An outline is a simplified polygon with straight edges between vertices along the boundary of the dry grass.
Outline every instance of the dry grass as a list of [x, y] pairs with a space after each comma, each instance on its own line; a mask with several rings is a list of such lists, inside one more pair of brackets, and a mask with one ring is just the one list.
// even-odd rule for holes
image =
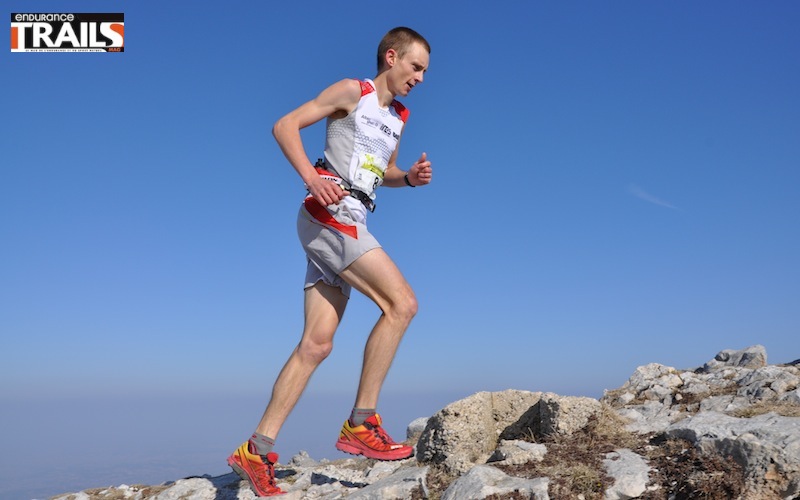
[[731, 458], [717, 455], [701, 454], [689, 441], [678, 439], [658, 439], [653, 441], [654, 446], [649, 446], [639, 452], [647, 457], [653, 470], [650, 475], [651, 482], [660, 486], [658, 490], [646, 492], [641, 498], [647, 500], [664, 500], [668, 499], [685, 500], [726, 500], [739, 497], [745, 487], [745, 478], [743, 468]]
[[437, 465], [430, 465], [426, 478], [426, 484], [429, 495], [425, 496], [421, 486], [412, 491], [411, 500], [439, 500], [449, 486], [458, 477], [447, 472], [444, 467]]
[[731, 416], [745, 418], [749, 418], [768, 413], [773, 412], [779, 415], [789, 417], [800, 417], [800, 404], [787, 401], [764, 401], [762, 400], [740, 410], [731, 413]]
[[643, 439], [624, 430], [625, 421], [609, 406], [604, 404], [600, 413], [590, 419], [586, 427], [570, 435], [539, 436], [538, 441], [544, 443], [548, 450], [542, 462], [532, 462], [522, 465], [497, 467], [513, 476], [529, 478], [546, 477], [550, 479], [549, 494], [552, 499], [573, 499], [581, 495], [587, 500], [602, 499], [605, 491], [614, 481], [606, 475], [603, 464], [606, 454], [618, 448], [634, 448], [642, 445]]
[[725, 386], [719, 386], [713, 387], [710, 391], [699, 393], [678, 393], [682, 397], [678, 403], [679, 408], [686, 410], [693, 404], [698, 404], [710, 397], [725, 396], [735, 396], [739, 388], [738, 384], [732, 383]]

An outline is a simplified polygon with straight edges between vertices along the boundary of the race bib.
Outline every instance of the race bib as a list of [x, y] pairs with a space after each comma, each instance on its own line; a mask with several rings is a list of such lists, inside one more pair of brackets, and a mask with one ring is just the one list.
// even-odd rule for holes
[[383, 181], [385, 168], [381, 168], [374, 155], [364, 154], [359, 157], [359, 164], [352, 183], [353, 188], [363, 192], [368, 195], [371, 195]]

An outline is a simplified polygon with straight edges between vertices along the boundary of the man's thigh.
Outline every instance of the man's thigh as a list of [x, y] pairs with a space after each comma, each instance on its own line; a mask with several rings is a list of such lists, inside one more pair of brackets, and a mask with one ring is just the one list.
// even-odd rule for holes
[[349, 298], [343, 294], [340, 288], [325, 284], [322, 280], [318, 282], [305, 290], [304, 311], [305, 318], [304, 337], [317, 342], [325, 342], [331, 340], [343, 316]]
[[339, 274], [345, 281], [378, 304], [383, 310], [385, 306], [393, 304], [400, 298], [413, 293], [410, 286], [399, 269], [385, 251], [381, 248], [375, 248], [365, 253], [346, 268]]

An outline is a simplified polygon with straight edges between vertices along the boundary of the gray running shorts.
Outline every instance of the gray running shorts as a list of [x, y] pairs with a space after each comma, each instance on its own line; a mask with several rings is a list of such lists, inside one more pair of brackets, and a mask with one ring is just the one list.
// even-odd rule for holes
[[369, 250], [380, 247], [379, 243], [369, 232], [365, 224], [354, 219], [346, 204], [351, 200], [344, 200], [338, 204], [323, 208], [313, 197], [307, 197], [300, 208], [297, 221], [298, 236], [308, 258], [308, 263], [305, 281], [305, 288], [309, 288], [320, 280], [329, 285], [340, 288], [345, 296], [350, 297], [351, 287], [338, 274]]

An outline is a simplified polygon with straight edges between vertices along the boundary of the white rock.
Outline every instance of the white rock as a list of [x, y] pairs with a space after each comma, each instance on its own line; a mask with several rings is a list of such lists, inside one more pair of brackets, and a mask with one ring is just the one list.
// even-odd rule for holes
[[730, 413], [746, 408], [751, 404], [748, 398], [732, 395], [727, 396], [715, 396], [709, 397], [701, 401], [699, 408], [701, 412], [711, 411], [715, 412]]
[[191, 478], [189, 479], [182, 479], [175, 482], [175, 484], [158, 494], [155, 498], [157, 500], [182, 500], [188, 498], [199, 500], [214, 500], [219, 498], [217, 489], [209, 479], [203, 478]]
[[493, 467], [486, 465], [480, 465], [474, 467], [467, 473], [452, 483], [442, 496], [442, 500], [479, 500], [491, 495], [503, 495], [517, 492], [539, 500], [549, 500], [548, 489], [549, 479], [545, 478], [527, 479], [512, 477]]
[[347, 499], [366, 500], [373, 500], [396, 499], [410, 498], [412, 491], [419, 488], [427, 495], [427, 487], [425, 483], [425, 479], [429, 468], [427, 467], [406, 467], [399, 470], [387, 477], [355, 492], [349, 495]]
[[715, 358], [704, 365], [704, 371], [711, 371], [726, 366], [757, 369], [767, 365], [767, 358], [766, 349], [760, 345], [756, 345], [738, 351], [732, 350], [724, 350], [718, 353]]
[[425, 428], [428, 422], [429, 418], [425, 417], [421, 417], [414, 420], [407, 426], [406, 435], [408, 440], [412, 440], [417, 439], [421, 435]]
[[292, 457], [288, 463], [288, 466], [301, 467], [312, 467], [317, 466], [318, 462], [311, 458], [305, 450], [301, 450], [301, 451]]
[[654, 385], [654, 381], [660, 379], [661, 377], [676, 374], [675, 368], [670, 367], [656, 363], [651, 363], [646, 365], [638, 367], [622, 388], [626, 390], [632, 391], [637, 394], [650, 388]]
[[716, 453], [724, 457], [731, 456], [745, 468], [745, 473], [748, 478], [748, 494], [755, 498], [762, 498], [758, 495], [789, 497], [800, 493], [800, 417], [784, 417], [771, 413], [751, 418], [736, 418], [716, 412], [701, 412], [694, 416], [674, 424], [667, 429], [666, 436], [686, 439], [696, 444], [700, 450], [706, 453]]
[[551, 393], [546, 393], [541, 396], [539, 404], [540, 408], [540, 433], [545, 436], [554, 434], [569, 435], [586, 426], [590, 418], [599, 414], [602, 406], [598, 400], [586, 397], [574, 397], [562, 396]]
[[649, 401], [642, 405], [638, 405], [623, 409], [617, 410], [618, 415], [630, 421], [625, 427], [627, 431], [643, 434], [662, 432], [673, 423], [678, 420], [685, 417], [685, 414], [678, 410], [674, 409], [655, 401]]
[[800, 389], [795, 389], [795, 390], [788, 392], [781, 397], [779, 401], [793, 403], [800, 405]]
[[501, 440], [497, 449], [489, 460], [494, 465], [498, 464], [509, 465], [519, 465], [531, 462], [539, 462], [543, 460], [547, 450], [546, 445], [533, 443], [520, 440]]
[[451, 472], [464, 473], [477, 463], [485, 463], [494, 451], [500, 435], [508, 429], [516, 426], [522, 428], [538, 425], [538, 413], [530, 411], [540, 401], [541, 393], [509, 390], [500, 392], [480, 392], [447, 406], [432, 416], [420, 438], [417, 447], [417, 460], [422, 463], [436, 463], [444, 465]]
[[392, 474], [409, 461], [379, 461], [366, 472], [366, 479], [369, 483], [373, 483], [386, 477]]
[[339, 483], [348, 488], [366, 486], [369, 482], [366, 477], [366, 471], [339, 467], [335, 465], [327, 465], [320, 468], [315, 468], [311, 478], [311, 483], [317, 485]]
[[625, 500], [639, 497], [646, 491], [651, 469], [644, 458], [628, 449], [620, 449], [607, 454], [603, 463], [607, 473], [614, 479], [614, 484], [605, 491], [605, 500]]

